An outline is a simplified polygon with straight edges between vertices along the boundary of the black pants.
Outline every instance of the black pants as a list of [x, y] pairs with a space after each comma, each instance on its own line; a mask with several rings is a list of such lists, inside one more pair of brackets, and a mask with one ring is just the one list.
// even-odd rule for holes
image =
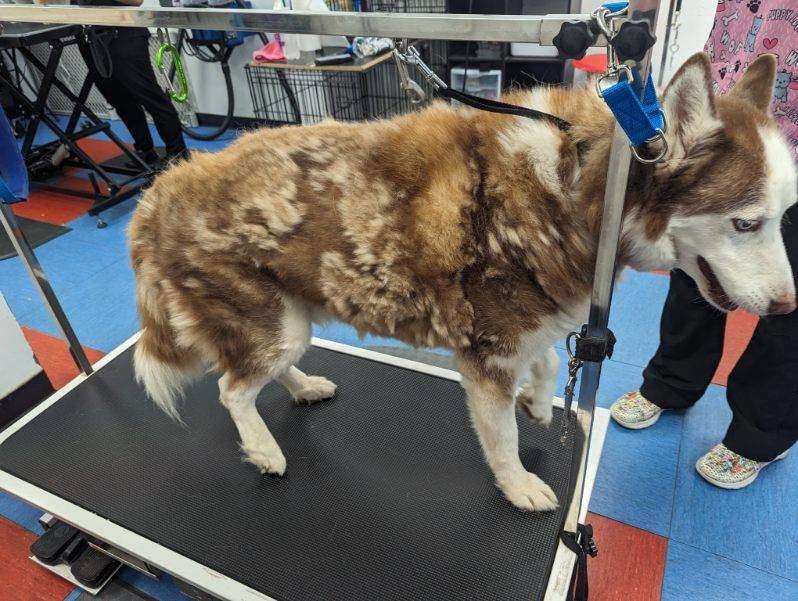
[[[723, 442], [732, 451], [755, 461], [770, 461], [798, 441], [798, 310], [789, 315], [769, 317], [760, 320], [752, 339], [728, 380], [727, 397], [733, 416]], [[660, 346], [644, 372], [643, 396], [662, 408], [679, 409], [690, 407], [703, 395], [716, 370], [722, 354], [726, 316], [702, 301], [694, 281], [681, 271], [674, 271], [661, 321]], [[798, 205], [788, 212], [783, 231], [789, 258], [794, 274], [798, 274]]]
[[144, 155], [155, 147], [146, 119], [145, 110], [151, 115], [157, 130], [164, 143], [169, 157], [185, 154], [185, 146], [179, 117], [170, 99], [157, 81], [150, 61], [147, 35], [122, 35], [108, 41], [108, 49], [113, 66], [112, 75], [107, 78], [101, 77], [97, 70], [88, 45], [83, 39], [79, 44], [80, 50], [98, 89], [108, 102], [115, 109], [132, 136], [137, 151]]

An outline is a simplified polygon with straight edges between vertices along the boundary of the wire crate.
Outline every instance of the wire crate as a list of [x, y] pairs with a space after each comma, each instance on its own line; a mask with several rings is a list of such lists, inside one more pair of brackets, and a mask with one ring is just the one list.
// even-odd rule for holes
[[[302, 59], [297, 63], [278, 63], [250, 64], [245, 67], [255, 116], [271, 125], [300, 124], [313, 124], [328, 118], [347, 121], [356, 121], [383, 118], [408, 112], [428, 103], [433, 95], [430, 86], [424, 86], [427, 97], [421, 105], [412, 105], [400, 87], [400, 79], [390, 53], [379, 56], [361, 59], [354, 63], [332, 66], [318, 67], [310, 63], [302, 64]], [[422, 77], [415, 76], [416, 81], [423, 82]]]

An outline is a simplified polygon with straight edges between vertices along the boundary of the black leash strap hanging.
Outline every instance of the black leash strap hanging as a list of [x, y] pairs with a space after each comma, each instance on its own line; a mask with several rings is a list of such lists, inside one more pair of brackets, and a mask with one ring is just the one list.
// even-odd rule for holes
[[505, 103], [488, 99], [481, 98], [458, 91], [450, 87], [441, 87], [436, 90], [439, 96], [460, 102], [477, 109], [497, 113], [513, 115], [534, 119], [547, 120], [553, 123], [562, 131], [568, 131], [571, 127], [570, 123], [556, 116], [544, 112], [529, 108]]
[[405, 40], [393, 52], [401, 80], [400, 87], [411, 96], [411, 100], [414, 104], [423, 101], [425, 94], [410, 76], [407, 70], [407, 65], [413, 65], [421, 75], [435, 90], [439, 96], [460, 102], [477, 109], [496, 113], [514, 115], [539, 120], [547, 120], [554, 124], [562, 131], [567, 131], [571, 128], [571, 124], [565, 120], [553, 115], [533, 109], [478, 97], [451, 88], [426, 65], [415, 47]]
[[576, 556], [576, 565], [571, 580], [567, 597], [567, 601], [587, 601], [589, 592], [588, 581], [587, 556], [596, 557], [599, 552], [593, 538], [593, 530], [591, 525], [577, 524], [577, 532], [562, 531], [560, 535], [562, 541]]

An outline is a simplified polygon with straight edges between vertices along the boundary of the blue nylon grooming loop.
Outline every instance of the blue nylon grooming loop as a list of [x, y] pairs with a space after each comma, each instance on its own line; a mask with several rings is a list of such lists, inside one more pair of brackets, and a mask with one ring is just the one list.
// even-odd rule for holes
[[[619, 63], [610, 44], [608, 48], [608, 72], [597, 80], [597, 92], [605, 101], [630, 141], [632, 152], [637, 160], [643, 163], [656, 163], [664, 159], [668, 151], [668, 145], [664, 135], [667, 128], [665, 116], [658, 99], [652, 76], [648, 75], [641, 99], [633, 85], [633, 70], [625, 64]], [[609, 2], [604, 4], [594, 13], [596, 21], [608, 40], [612, 39], [616, 32], [614, 27], [608, 24], [607, 17], [619, 14], [626, 10], [628, 2]], [[642, 158], [637, 150], [639, 146], [661, 140], [662, 145], [661, 152], [654, 158]], [[602, 87], [603, 80], [617, 76], [617, 83], [607, 87]]]
[[[620, 125], [630, 140], [633, 152], [638, 160], [645, 163], [652, 163], [661, 161], [667, 152], [667, 143], [664, 137], [666, 126], [665, 117], [659, 102], [651, 75], [647, 79], [642, 100], [638, 96], [631, 84], [627, 69], [621, 69], [619, 73], [619, 81], [606, 89], [599, 88], [599, 92], [605, 101]], [[640, 145], [653, 142], [661, 139], [663, 143], [663, 149], [658, 156], [652, 159], [641, 158], [635, 149]]]

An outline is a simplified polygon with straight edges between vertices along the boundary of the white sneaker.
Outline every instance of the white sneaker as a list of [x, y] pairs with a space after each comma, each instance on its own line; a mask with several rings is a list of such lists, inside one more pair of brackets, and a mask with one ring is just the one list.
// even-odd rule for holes
[[[695, 466], [698, 473], [711, 484], [724, 489], [738, 489], [746, 487], [755, 480], [762, 468], [773, 462], [758, 462], [744, 457], [730, 450], [721, 443], [714, 447], [697, 461]], [[779, 460], [787, 456], [787, 450], [774, 460]]]
[[663, 409], [652, 403], [642, 396], [639, 391], [634, 391], [626, 394], [619, 398], [611, 407], [611, 416], [617, 423], [626, 428], [633, 429], [641, 429], [646, 428], [656, 423], [662, 413]]

